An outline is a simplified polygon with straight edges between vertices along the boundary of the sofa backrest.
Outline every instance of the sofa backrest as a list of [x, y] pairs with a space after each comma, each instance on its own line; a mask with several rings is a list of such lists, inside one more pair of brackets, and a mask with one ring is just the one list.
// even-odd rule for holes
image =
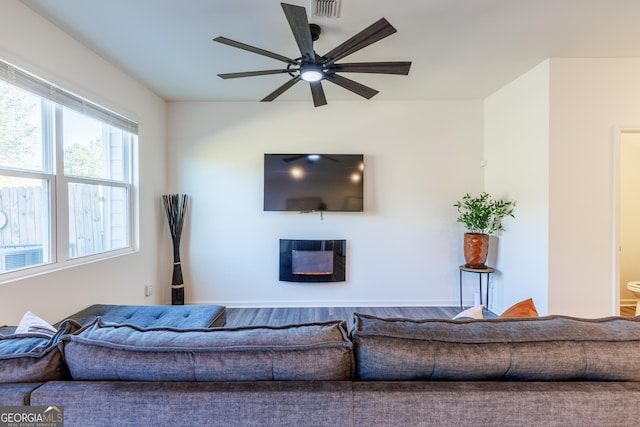
[[197, 381], [250, 381], [273, 380], [352, 380], [354, 368], [352, 348], [344, 321], [334, 321], [275, 327], [252, 327], [197, 329], [152, 328], [144, 329], [131, 325], [104, 324], [98, 320], [74, 334], [67, 336], [64, 341], [65, 358], [72, 378], [82, 380]]
[[640, 318], [626, 318], [580, 319], [563, 316], [553, 316], [524, 319], [444, 320], [386, 319], [355, 313], [351, 334], [356, 365], [355, 379], [366, 380], [528, 380], [534, 381], [597, 380], [640, 381], [640, 364], [629, 363], [640, 353]]

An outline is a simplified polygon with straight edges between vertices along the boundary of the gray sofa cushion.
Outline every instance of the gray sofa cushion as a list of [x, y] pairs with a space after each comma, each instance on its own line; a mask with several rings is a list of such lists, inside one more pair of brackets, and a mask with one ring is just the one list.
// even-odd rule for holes
[[216, 305], [118, 305], [96, 304], [67, 317], [85, 326], [93, 322], [100, 316], [104, 323], [125, 324], [130, 324], [145, 328], [158, 327], [191, 328], [220, 327], [226, 324], [226, 311], [224, 306]]
[[362, 381], [353, 383], [354, 426], [361, 427], [412, 427], [459, 427], [466, 426], [545, 427], [638, 426], [637, 413], [629, 410], [640, 397], [640, 382], [606, 382], [576, 381], [554, 382], [492, 381], [417, 381], [395, 382]]
[[41, 386], [43, 383], [34, 382], [32, 383], [4, 383], [0, 384], [0, 406], [21, 406], [28, 405], [31, 392]]
[[38, 333], [14, 334], [0, 337], [0, 383], [35, 382], [69, 378], [68, 371], [64, 362], [60, 342], [63, 336], [78, 329], [81, 326], [71, 321], [62, 323], [54, 336]]
[[132, 325], [105, 325], [99, 320], [65, 339], [65, 358], [73, 379], [86, 380], [198, 381], [303, 380], [347, 380], [353, 377], [353, 360], [352, 345], [347, 336], [346, 323], [338, 321], [275, 327], [250, 327], [205, 329], [139, 328]]
[[513, 380], [549, 381], [570, 380], [640, 380], [640, 364], [628, 363], [640, 354], [640, 318], [579, 319], [562, 316], [553, 316], [525, 319], [435, 320], [385, 319], [356, 313], [352, 333], [357, 379], [370, 380]]
[[97, 381], [56, 381], [47, 383], [32, 393], [31, 405], [58, 405], [64, 407], [65, 426], [105, 426], [225, 426], [350, 426], [353, 420], [351, 381], [333, 381], [213, 382], [198, 383], [192, 382]]

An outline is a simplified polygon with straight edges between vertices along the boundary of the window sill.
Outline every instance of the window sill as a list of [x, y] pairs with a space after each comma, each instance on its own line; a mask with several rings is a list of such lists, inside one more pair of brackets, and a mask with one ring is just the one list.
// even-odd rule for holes
[[132, 254], [139, 251], [131, 247], [98, 254], [76, 258], [60, 262], [33, 266], [0, 274], [0, 285], [10, 283], [43, 275], [84, 265]]

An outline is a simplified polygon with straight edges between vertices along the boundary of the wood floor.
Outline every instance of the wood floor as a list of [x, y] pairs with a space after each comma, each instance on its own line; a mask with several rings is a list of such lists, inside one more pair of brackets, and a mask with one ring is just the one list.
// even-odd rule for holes
[[[273, 326], [334, 320], [346, 320], [349, 329], [353, 322], [353, 313], [371, 314], [376, 316], [389, 318], [396, 317], [415, 319], [440, 318], [445, 319], [451, 319], [461, 311], [459, 307], [272, 307], [250, 308], [226, 307], [227, 322], [226, 327], [267, 325]], [[631, 317], [635, 316], [635, 307], [620, 306], [620, 316]], [[485, 310], [482, 315], [486, 318], [493, 318], [498, 317], [495, 313]]]
[[[241, 308], [227, 307], [226, 311], [227, 317], [226, 327], [266, 325], [273, 326], [333, 320], [346, 320], [349, 329], [353, 322], [353, 312], [368, 314], [386, 318], [397, 317], [416, 319], [436, 318], [451, 319], [461, 311], [459, 307], [303, 307]], [[484, 317], [496, 317], [494, 314], [485, 310]]]
[[624, 317], [634, 317], [636, 308], [633, 306], [621, 306], [620, 309], [620, 315]]

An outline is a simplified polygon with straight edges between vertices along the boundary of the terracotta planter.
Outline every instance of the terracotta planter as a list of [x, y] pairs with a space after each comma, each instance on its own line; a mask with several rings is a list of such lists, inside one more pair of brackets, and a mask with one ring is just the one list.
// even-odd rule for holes
[[464, 254], [466, 265], [466, 267], [475, 268], [485, 268], [485, 265], [488, 253], [489, 241], [489, 235], [477, 233], [464, 233]]

